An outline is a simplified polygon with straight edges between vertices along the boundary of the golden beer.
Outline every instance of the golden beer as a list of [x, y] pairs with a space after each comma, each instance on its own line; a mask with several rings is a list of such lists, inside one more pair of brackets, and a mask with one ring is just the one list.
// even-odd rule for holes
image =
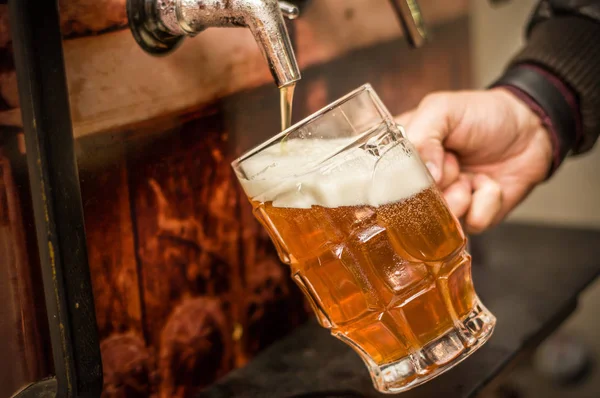
[[[471, 258], [465, 250], [466, 240], [459, 223], [450, 212], [415, 150], [396, 127], [375, 118], [353, 120], [362, 127], [342, 137], [307, 134], [306, 124], [299, 137], [288, 134], [283, 142], [275, 140], [234, 164], [241, 182], [252, 203], [255, 215], [269, 233], [283, 261], [290, 265], [294, 279], [310, 302], [320, 324], [354, 348], [367, 364], [376, 388], [383, 392], [399, 392], [420, 384], [453, 366], [486, 341], [494, 327], [495, 319], [481, 304], [474, 290], [471, 275]], [[334, 128], [335, 122], [320, 119], [321, 127]], [[359, 107], [363, 113], [369, 110], [364, 99]], [[349, 110], [346, 104], [345, 121], [350, 124]]]

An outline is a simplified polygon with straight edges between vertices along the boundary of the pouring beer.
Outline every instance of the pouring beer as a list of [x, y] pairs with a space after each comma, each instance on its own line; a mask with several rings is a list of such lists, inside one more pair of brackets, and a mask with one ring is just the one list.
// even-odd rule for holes
[[496, 321], [493, 315], [483, 306], [474, 289], [471, 274], [471, 258], [466, 249], [466, 237], [411, 143], [383, 105], [370, 85], [364, 85], [356, 90], [244, 155], [232, 164], [253, 207], [255, 216], [267, 230], [282, 260], [291, 267], [292, 276], [310, 303], [320, 324], [355, 350], [365, 362], [377, 390], [388, 393], [402, 392], [423, 383], [454, 366], [483, 344], [491, 335]]

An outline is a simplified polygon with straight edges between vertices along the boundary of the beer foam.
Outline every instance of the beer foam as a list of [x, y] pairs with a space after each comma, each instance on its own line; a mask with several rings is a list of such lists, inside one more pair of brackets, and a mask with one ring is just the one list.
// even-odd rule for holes
[[382, 149], [383, 153], [374, 154], [356, 145], [346, 148], [357, 137], [351, 138], [320, 140], [316, 139], [291, 139], [283, 144], [277, 143], [265, 149], [242, 162], [241, 168], [246, 177], [240, 180], [246, 193], [253, 201], [270, 202], [276, 207], [295, 208], [309, 208], [316, 205], [330, 208], [344, 206], [369, 205], [374, 207], [408, 198], [431, 186], [433, 181], [410, 143], [405, 139], [401, 139], [395, 144]]

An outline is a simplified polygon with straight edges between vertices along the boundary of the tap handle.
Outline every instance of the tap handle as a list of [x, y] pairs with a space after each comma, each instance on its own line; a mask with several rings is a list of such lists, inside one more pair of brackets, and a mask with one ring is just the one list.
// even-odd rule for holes
[[291, 3], [286, 1], [279, 1], [279, 7], [281, 11], [283, 16], [291, 20], [295, 19], [299, 16], [300, 12], [298, 7]]
[[413, 48], [419, 48], [428, 40], [428, 33], [423, 20], [419, 5], [417, 0], [391, 0], [392, 5], [400, 21], [408, 41]]

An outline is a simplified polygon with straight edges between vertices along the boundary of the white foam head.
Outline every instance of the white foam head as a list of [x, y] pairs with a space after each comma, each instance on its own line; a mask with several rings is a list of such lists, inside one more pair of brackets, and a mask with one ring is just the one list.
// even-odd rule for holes
[[282, 145], [278, 143], [255, 154], [242, 162], [241, 167], [247, 178], [241, 178], [242, 185], [246, 193], [252, 200], [262, 202], [272, 202], [274, 207], [299, 208], [308, 208], [312, 206], [333, 207], [364, 205], [377, 206], [402, 200], [416, 194], [432, 185], [432, 181], [426, 169], [409, 143], [404, 139], [381, 155], [376, 156], [356, 146], [340, 151], [352, 142], [354, 138], [324, 139], [291, 139]]

